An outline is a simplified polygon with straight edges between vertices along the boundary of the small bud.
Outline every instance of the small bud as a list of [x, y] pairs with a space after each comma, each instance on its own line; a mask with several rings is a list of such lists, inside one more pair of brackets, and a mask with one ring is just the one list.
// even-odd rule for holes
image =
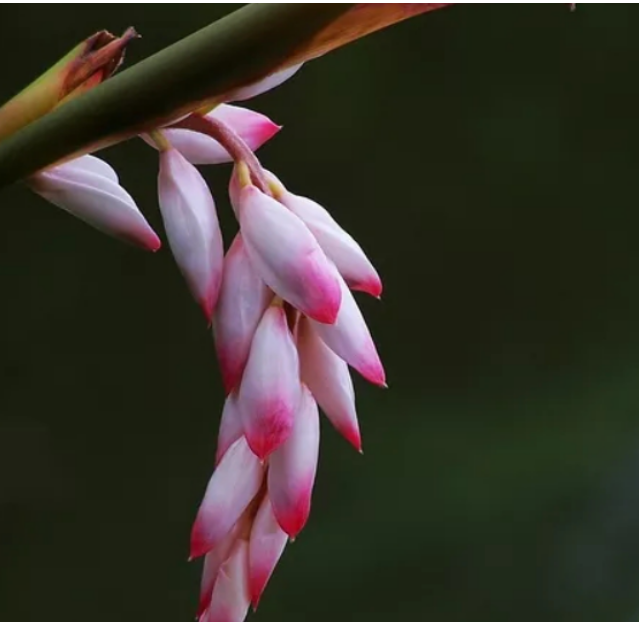
[[243, 436], [243, 425], [237, 402], [239, 398], [235, 392], [229, 394], [225, 402], [220, 422], [217, 447], [216, 459], [216, 463], [219, 464], [225, 454], [232, 444]]
[[[205, 116], [224, 122], [231, 129], [244, 141], [251, 150], [255, 151], [274, 136], [282, 128], [267, 117], [257, 112], [241, 107], [225, 104], [220, 104]], [[176, 149], [192, 164], [202, 165], [226, 163], [232, 161], [230, 154], [217, 140], [205, 134], [188, 129], [170, 127], [163, 128], [163, 133], [172, 145]], [[157, 148], [156, 144], [148, 135], [142, 135], [143, 140], [153, 147]]]
[[234, 545], [229, 557], [222, 565], [218, 573], [214, 586], [211, 600], [206, 618], [207, 622], [244, 622], [250, 603], [250, 598], [248, 580], [248, 542], [239, 538]]
[[268, 491], [276, 519], [285, 533], [292, 538], [297, 536], [307, 521], [310, 511], [312, 491], [316, 474], [319, 446], [319, 421], [317, 405], [309, 390], [304, 387], [300, 405], [295, 417], [292, 433], [285, 443], [274, 452], [270, 458], [268, 472]]
[[225, 561], [229, 558], [233, 547], [239, 535], [238, 523], [231, 530], [222, 542], [205, 555], [200, 588], [199, 605], [197, 612], [197, 617], [207, 610], [211, 601], [213, 589], [219, 570]]
[[250, 263], [241, 234], [237, 234], [225, 257], [221, 287], [213, 325], [216, 349], [225, 389], [228, 393], [238, 386], [245, 366], [254, 334], [264, 312], [273, 297], [273, 293], [267, 288]]
[[196, 168], [185, 159], [177, 150], [171, 148], [160, 153], [160, 169], [158, 181], [159, 203], [168, 239], [172, 252], [193, 296], [201, 307], [208, 323], [211, 321], [214, 308], [217, 302], [223, 267], [223, 242], [214, 201], [206, 182]]
[[314, 329], [321, 338], [331, 350], [355, 369], [367, 380], [379, 386], [385, 386], [385, 373], [375, 346], [367, 326], [354, 298], [344, 281], [340, 278], [342, 290], [342, 301], [340, 310], [335, 325], [313, 322]]
[[265, 496], [254, 519], [250, 537], [249, 552], [249, 580], [250, 594], [253, 607], [257, 608], [260, 598], [287, 544], [288, 536], [280, 527], [274, 515], [269, 496]]
[[341, 292], [338, 275], [316, 240], [303, 221], [274, 199], [266, 195], [251, 184], [241, 189], [238, 201], [239, 223], [250, 261], [261, 278], [274, 292], [304, 314], [320, 322], [331, 324], [336, 320], [341, 301]]
[[32, 190], [50, 202], [75, 216], [104, 233], [154, 252], [161, 246], [160, 241], [139, 210], [131, 196], [119, 185], [116, 173], [107, 163], [93, 156], [85, 155], [32, 176], [27, 182]]
[[347, 364], [328, 347], [316, 333], [308, 319], [303, 318], [299, 323], [297, 334], [297, 347], [299, 354], [302, 381], [310, 390], [314, 398], [333, 425], [357, 450], [361, 452], [361, 440], [355, 404], [355, 393]]
[[339, 272], [350, 288], [368, 293], [375, 297], [380, 297], [382, 290], [382, 283], [375, 269], [359, 245], [334, 219], [322, 206], [308, 198], [296, 195], [286, 190], [273, 174], [267, 173], [270, 183], [278, 189], [278, 200], [303, 221], [314, 235], [326, 255], [336, 266]]
[[301, 391], [298, 356], [283, 308], [273, 305], [266, 310], [256, 330], [239, 390], [238, 407], [241, 413], [246, 439], [252, 450], [260, 459], [264, 459], [278, 447], [284, 443], [291, 433], [295, 412], [299, 404]]
[[210, 480], [193, 526], [191, 538], [191, 558], [199, 557], [207, 553], [222, 542], [258, 492], [263, 481], [263, 468], [259, 460], [249, 448], [245, 440], [241, 438], [230, 447], [215, 470]]

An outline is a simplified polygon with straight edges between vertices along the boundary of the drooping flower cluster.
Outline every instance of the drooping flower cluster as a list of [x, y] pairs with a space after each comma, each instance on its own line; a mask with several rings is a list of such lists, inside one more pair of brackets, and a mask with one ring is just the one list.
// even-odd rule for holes
[[[277, 177], [263, 168], [252, 153], [281, 128], [261, 114], [229, 104], [221, 104], [206, 115], [193, 115], [196, 127], [180, 122], [142, 137], [160, 152], [159, 203], [169, 245], [192, 295], [211, 324], [226, 397], [221, 419], [215, 467], [193, 526], [190, 556], [205, 557], [198, 614], [201, 622], [241, 622], [252, 603], [255, 607], [288, 541], [298, 535], [308, 519], [319, 451], [319, 406], [339, 432], [360, 452], [361, 442], [349, 366], [375, 385], [385, 386], [384, 371], [372, 339], [352, 292], [358, 290], [379, 298], [382, 288], [380, 278], [358, 243], [316, 202], [288, 191]], [[90, 154], [35, 175], [29, 182], [35, 192], [99, 229], [150, 250], [157, 250], [161, 244], [110, 166]], [[214, 199], [196, 165], [220, 163], [235, 162], [228, 192], [240, 229], [225, 254]], [[230, 101], [251, 97], [282, 82], [298, 68], [293, 68], [230, 95]], [[192, 127], [210, 128], [212, 132], [195, 131]]]

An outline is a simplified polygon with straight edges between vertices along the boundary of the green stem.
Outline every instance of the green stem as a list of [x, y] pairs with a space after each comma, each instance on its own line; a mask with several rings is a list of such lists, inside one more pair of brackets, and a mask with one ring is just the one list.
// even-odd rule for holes
[[27, 177], [41, 169], [74, 155], [106, 146], [155, 128], [220, 97], [234, 88], [258, 80], [271, 72], [338, 17], [352, 8], [354, 4], [250, 4], [154, 55], [30, 124], [0, 143], [0, 187]]

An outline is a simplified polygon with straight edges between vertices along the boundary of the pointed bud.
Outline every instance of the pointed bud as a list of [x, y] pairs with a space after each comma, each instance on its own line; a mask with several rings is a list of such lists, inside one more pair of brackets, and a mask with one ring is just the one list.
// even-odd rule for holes
[[270, 306], [265, 312], [256, 330], [240, 386], [238, 404], [247, 441], [252, 450], [259, 458], [264, 459], [287, 439], [292, 429], [295, 412], [299, 404], [301, 391], [298, 356], [287, 322], [284, 310], [278, 306]]
[[342, 305], [335, 325], [329, 325], [313, 322], [314, 329], [324, 342], [341, 358], [360, 373], [364, 378], [376, 385], [385, 386], [385, 373], [375, 346], [365, 321], [352, 294], [342, 279]]
[[298, 325], [297, 340], [302, 381], [310, 390], [314, 398], [334, 426], [357, 450], [361, 452], [361, 440], [355, 405], [355, 396], [352, 382], [347, 364], [332, 351], [321, 339], [313, 329], [308, 319], [302, 318]]
[[207, 622], [244, 622], [250, 603], [248, 580], [248, 542], [239, 538], [235, 544], [228, 559], [224, 562], [219, 571], [216, 579], [208, 612]]
[[254, 268], [266, 284], [278, 295], [304, 314], [324, 323], [333, 323], [336, 319], [341, 302], [341, 292], [338, 276], [315, 239], [302, 221], [274, 199], [264, 194], [251, 184], [241, 190], [239, 200], [239, 221], [247, 252]]
[[85, 155], [78, 158], [65, 162], [62, 166], [67, 171], [78, 171], [78, 174], [87, 173], [91, 173], [97, 175], [113, 182], [119, 185], [119, 179], [115, 170], [106, 162], [92, 155]]
[[232, 549], [239, 535], [239, 524], [237, 523], [231, 530], [221, 543], [205, 555], [204, 560], [200, 587], [199, 606], [197, 612], [197, 618], [201, 616], [208, 608], [212, 598], [212, 594], [217, 575], [222, 565], [229, 557]]
[[302, 63], [280, 70], [252, 84], [238, 88], [226, 95], [226, 101], [242, 101], [250, 99], [270, 90], [280, 85], [291, 77], [302, 67]]
[[[264, 115], [248, 109], [227, 104], [221, 104], [205, 116], [225, 122], [235, 133], [239, 135], [252, 151], [255, 151], [276, 134], [281, 128]], [[173, 128], [169, 127], [162, 131], [172, 145], [176, 149], [190, 162], [198, 165], [226, 163], [233, 160], [226, 149], [215, 139], [205, 134], [187, 129]], [[146, 135], [142, 135], [143, 140], [156, 149], [156, 143]]]
[[274, 515], [269, 497], [266, 493], [254, 520], [250, 537], [249, 552], [249, 586], [252, 605], [256, 609], [262, 594], [287, 544], [288, 536], [279, 526]]
[[160, 241], [139, 210], [131, 196], [118, 184], [116, 175], [109, 165], [91, 156], [83, 156], [77, 159], [36, 174], [27, 182], [31, 189], [50, 202], [75, 216], [101, 231], [119, 239], [153, 251], [160, 247]]
[[243, 425], [237, 402], [239, 396], [235, 393], [230, 393], [226, 399], [221, 418], [219, 429], [216, 459], [216, 463], [219, 464], [224, 455], [233, 443], [243, 436]]
[[307, 198], [293, 194], [285, 189], [274, 175], [268, 173], [269, 180], [280, 190], [276, 198], [302, 220], [310, 230], [327, 256], [335, 265], [350, 288], [368, 293], [376, 297], [380, 297], [382, 290], [382, 283], [375, 269], [357, 242], [345, 231], [338, 224], [324, 208], [315, 202]]
[[225, 257], [222, 282], [213, 325], [216, 349], [225, 389], [228, 393], [238, 386], [246, 363], [253, 337], [259, 322], [273, 295], [252, 267], [244, 246], [242, 235], [238, 233]]
[[268, 491], [276, 519], [283, 530], [293, 539], [301, 530], [309, 517], [312, 491], [317, 467], [319, 444], [319, 421], [317, 405], [309, 390], [304, 387], [300, 406], [296, 414], [292, 433], [285, 443], [270, 456], [268, 472]]
[[191, 539], [191, 558], [200, 557], [219, 545], [227, 535], [259, 490], [263, 480], [263, 468], [259, 460], [249, 448], [245, 440], [241, 438], [230, 447], [211, 477], [192, 530]]
[[186, 280], [192, 294], [202, 308], [207, 320], [211, 321], [213, 310], [217, 300], [223, 270], [223, 243], [214, 201], [206, 183], [196, 168], [192, 165], [175, 149], [169, 149], [160, 153], [160, 169], [158, 181], [159, 201], [164, 224], [172, 252], [181, 272]]

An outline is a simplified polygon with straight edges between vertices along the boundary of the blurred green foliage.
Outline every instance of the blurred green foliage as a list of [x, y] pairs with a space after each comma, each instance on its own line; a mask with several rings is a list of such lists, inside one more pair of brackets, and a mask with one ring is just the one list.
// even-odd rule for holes
[[[461, 5], [420, 17], [351, 45], [311, 64], [290, 82], [250, 104], [286, 126], [259, 155], [293, 190], [320, 200], [369, 252], [386, 282], [383, 302], [363, 299], [363, 308], [387, 365], [391, 388], [383, 393], [356, 380], [366, 456], [357, 456], [326, 424], [312, 518], [304, 533], [288, 549], [262, 601], [256, 620], [365, 620], [630, 622], [637, 609], [637, 365], [638, 7], [634, 5], [580, 5], [573, 14], [563, 5]], [[222, 393], [209, 336], [167, 250], [154, 257], [120, 246], [16, 185], [0, 194], [4, 223], [0, 231], [0, 388], [0, 620], [189, 620], [196, 605], [199, 566], [186, 563], [189, 529], [211, 470]], [[130, 50], [128, 62], [135, 62], [234, 8], [220, 5], [5, 5], [0, 8], [1, 99], [7, 99], [78, 41], [101, 27], [117, 32], [132, 24], [144, 35]], [[104, 152], [153, 224], [161, 230], [155, 197], [156, 154], [138, 141]], [[229, 241], [235, 226], [225, 197], [228, 167], [207, 170]]]

